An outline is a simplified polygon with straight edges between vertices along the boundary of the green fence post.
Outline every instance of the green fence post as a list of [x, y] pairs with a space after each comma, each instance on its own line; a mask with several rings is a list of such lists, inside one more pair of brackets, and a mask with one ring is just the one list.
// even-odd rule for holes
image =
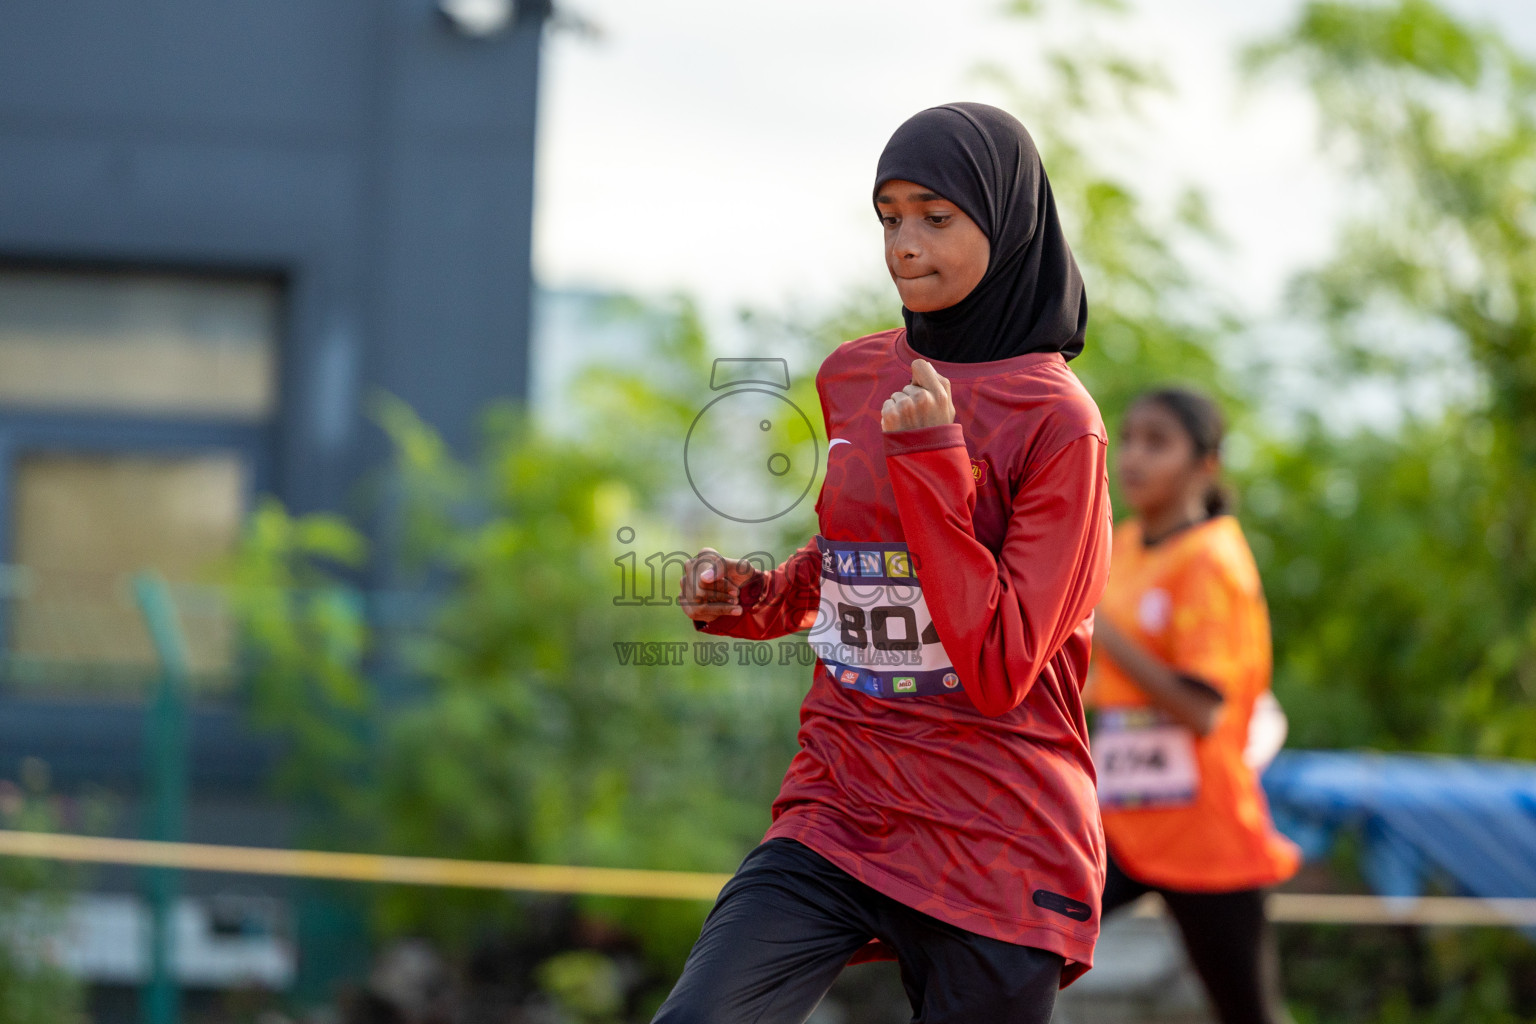
[[[186, 647], [168, 586], [156, 573], [141, 573], [134, 578], [134, 592], [161, 667], [145, 721], [145, 739], [148, 804], [146, 838], [164, 841], [181, 840], [187, 787], [187, 715], [189, 672]], [[178, 872], [167, 868], [148, 869], [146, 889], [151, 912], [150, 975], [141, 996], [141, 1018], [144, 1024], [178, 1024], [180, 1013], [180, 994], [174, 974], [174, 909], [179, 886]]]

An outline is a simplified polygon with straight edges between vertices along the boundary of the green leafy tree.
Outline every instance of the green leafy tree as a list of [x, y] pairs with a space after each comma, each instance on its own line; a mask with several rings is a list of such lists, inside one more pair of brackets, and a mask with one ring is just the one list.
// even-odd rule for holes
[[[494, 417], [484, 460], [474, 472], [458, 526], [436, 503], [411, 515], [439, 521], [432, 566], [449, 580], [433, 627], [409, 653], [409, 667], [422, 689], [420, 698], [395, 711], [385, 728], [379, 781], [386, 847], [399, 852], [613, 866], [729, 870], [765, 826], [768, 797], [784, 766], [797, 691], [781, 669], [744, 675], [735, 666], [698, 665], [692, 634], [675, 606], [615, 604], [625, 593], [621, 572], [649, 575], [646, 564], [614, 565], [615, 536], [626, 526], [638, 536], [666, 539], [668, 532], [644, 505], [652, 485], [632, 446], [547, 440], [509, 409]], [[439, 917], [441, 934], [474, 934], [465, 919], [484, 914], [485, 900], [400, 893], [387, 911], [398, 923]], [[605, 911], [631, 918], [663, 944], [692, 938], [702, 908], [685, 905], [631, 909], [612, 903]], [[405, 471], [405, 493], [443, 493], [431, 480], [465, 473], [438, 447], [438, 455]], [[396, 406], [385, 419], [400, 452], [426, 446], [429, 429]], [[669, 664], [637, 665], [636, 641], [674, 643]]]
[[[282, 733], [289, 747], [284, 782], [310, 807], [328, 809], [320, 842], [407, 854], [625, 867], [730, 871], [766, 829], [770, 802], [794, 747], [795, 711], [810, 670], [772, 644], [768, 666], [742, 665], [743, 652], [728, 643], [701, 659], [695, 634], [673, 602], [682, 560], [702, 543], [764, 549], [809, 535], [804, 521], [760, 534], [717, 529], [714, 516], [699, 516], [682, 467], [681, 440], [708, 391], [710, 352], [693, 309], [683, 302], [644, 314], [655, 327], [640, 373], [593, 372], [582, 380], [584, 428], [575, 436], [552, 436], [516, 407], [489, 410], [482, 449], [474, 458], [458, 457], [403, 403], [380, 401], [377, 418], [391, 440], [398, 549], [390, 570], [396, 589], [361, 597], [346, 578], [368, 555], [355, 530], [331, 516], [290, 517], [274, 504], [260, 509], [229, 575], [251, 647], [250, 705], [259, 722]], [[528, 899], [405, 887], [384, 889], [374, 898], [378, 925], [386, 934], [426, 933], [459, 954], [487, 934], [530, 926]], [[639, 938], [646, 952], [675, 971], [701, 924], [705, 904], [588, 899], [581, 910]], [[820, 425], [813, 389], [797, 380], [795, 395]], [[635, 643], [670, 644], [659, 661]]]
[[356, 805], [358, 783], [366, 761], [366, 723], [373, 707], [372, 692], [363, 679], [363, 662], [367, 637], [364, 603], [339, 574], [362, 566], [368, 550], [364, 538], [341, 517], [324, 513], [294, 518], [274, 500], [267, 500], [253, 513], [235, 556], [218, 570], [218, 577], [229, 581], [230, 610], [244, 633], [247, 654], [245, 670], [250, 713], [257, 727], [283, 735], [288, 751], [280, 769], [279, 788], [310, 803], [345, 812], [354, 822], [363, 809]]
[[[1332, 258], [1294, 283], [1293, 304], [1329, 341], [1315, 383], [1316, 407], [1296, 436], [1271, 438], [1258, 450], [1247, 487], [1247, 517], [1265, 573], [1276, 628], [1278, 688], [1301, 745], [1403, 748], [1502, 756], [1536, 756], [1536, 532], [1536, 248], [1536, 66], [1491, 30], [1467, 23], [1427, 0], [1399, 0], [1387, 4], [1308, 2], [1289, 31], [1247, 54], [1255, 73], [1300, 76], [1315, 97], [1330, 148], [1348, 174], [1351, 211]], [[1381, 934], [1371, 931], [1311, 928], [1284, 933], [1287, 970], [1303, 1021], [1510, 1022], [1536, 1019], [1532, 945], [1513, 931]], [[1351, 425], [1347, 412], [1365, 389], [1395, 399], [1402, 423], [1373, 429]]]
[[1069, 4], [1016, 0], [1005, 9], [1035, 27], [1042, 39], [1065, 38], [1024, 62], [1035, 76], [1022, 85], [1015, 65], [983, 64], [976, 74], [1026, 125], [1039, 147], [1089, 298], [1089, 324], [1084, 353], [1071, 364], [1095, 398], [1112, 430], [1132, 398], [1148, 387], [1172, 381], [1190, 382], [1214, 393], [1239, 420], [1248, 407], [1248, 396], [1235, 382], [1224, 358], [1223, 343], [1243, 325], [1230, 300], [1192, 268], [1191, 253], [1224, 245], [1200, 191], [1186, 185], [1170, 203], [1161, 203], [1108, 167], [1097, 151], [1107, 122], [1137, 123], [1149, 100], [1168, 95], [1173, 85], [1156, 60], [1124, 44], [1123, 25], [1131, 6], [1116, 0], [1078, 0]]
[[1308, 3], [1290, 32], [1248, 54], [1254, 69], [1301, 74], [1315, 96], [1327, 135], [1353, 182], [1352, 216], [1330, 261], [1296, 283], [1295, 303], [1324, 327], [1333, 344], [1318, 387], [1334, 403], [1362, 382], [1396, 396], [1407, 417], [1396, 435], [1331, 436], [1321, 420], [1291, 452], [1273, 451], [1262, 469], [1281, 489], [1265, 507], [1282, 587], [1276, 611], [1287, 687], [1307, 704], [1330, 708], [1330, 723], [1313, 722], [1313, 739], [1536, 757], [1536, 307], [1536, 66], [1493, 31], [1467, 24], [1427, 0], [1385, 4]]

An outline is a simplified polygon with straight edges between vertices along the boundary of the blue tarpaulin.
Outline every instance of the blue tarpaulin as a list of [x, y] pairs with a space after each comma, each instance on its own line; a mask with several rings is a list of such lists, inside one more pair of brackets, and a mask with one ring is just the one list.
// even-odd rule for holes
[[1361, 867], [1368, 884], [1381, 896], [1421, 896], [1431, 880], [1459, 895], [1508, 898], [1536, 897], [1536, 764], [1452, 758], [1428, 755], [1284, 751], [1275, 760], [1262, 778], [1278, 828], [1300, 845], [1309, 860], [1325, 855], [1342, 835], [1352, 833], [1361, 841]]

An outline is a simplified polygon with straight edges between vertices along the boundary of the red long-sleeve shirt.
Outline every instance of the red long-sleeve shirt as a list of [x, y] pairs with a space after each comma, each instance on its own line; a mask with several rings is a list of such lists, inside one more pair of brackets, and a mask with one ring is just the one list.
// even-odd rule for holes
[[1033, 354], [980, 364], [933, 363], [951, 383], [956, 423], [884, 434], [879, 419], [883, 401], [910, 381], [914, 353], [898, 329], [844, 343], [825, 361], [816, 377], [830, 441], [827, 472], [817, 506], [821, 533], [772, 572], [759, 574], [743, 588], [743, 615], [718, 618], [704, 631], [746, 639], [767, 639], [807, 629], [820, 657], [801, 712], [800, 747], [786, 774], [767, 837], [792, 837], [898, 902], [973, 932], [1058, 952], [1068, 960], [1064, 985], [1090, 967], [1105, 860], [1082, 702], [1094, 609], [1108, 574], [1111, 528], [1103, 426], [1095, 404], [1058, 354]]

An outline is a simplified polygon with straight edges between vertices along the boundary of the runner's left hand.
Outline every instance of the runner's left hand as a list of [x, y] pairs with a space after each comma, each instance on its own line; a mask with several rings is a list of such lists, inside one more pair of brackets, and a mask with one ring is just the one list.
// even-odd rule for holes
[[955, 421], [955, 410], [952, 402], [950, 382], [939, 374], [928, 360], [915, 359], [912, 364], [913, 382], [887, 399], [880, 412], [883, 432], [891, 432], [948, 424]]

